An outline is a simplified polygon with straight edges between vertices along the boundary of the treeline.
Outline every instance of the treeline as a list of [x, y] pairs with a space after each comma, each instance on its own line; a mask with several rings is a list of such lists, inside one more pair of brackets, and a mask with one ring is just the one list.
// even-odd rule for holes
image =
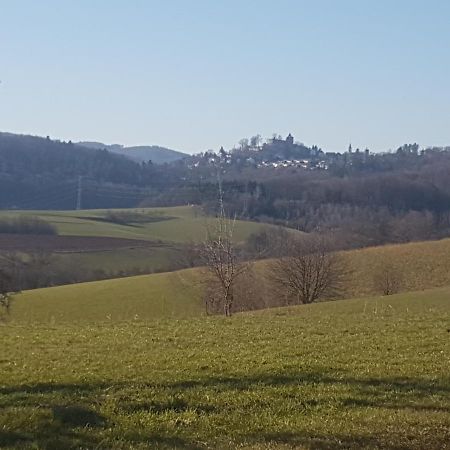
[[[341, 238], [343, 248], [382, 244], [388, 242], [403, 242], [444, 237], [450, 235], [450, 151], [435, 149], [420, 156], [414, 153], [389, 155], [394, 159], [411, 158], [418, 167], [406, 169], [401, 168], [378, 173], [356, 172], [341, 176], [328, 171], [307, 171], [287, 168], [282, 170], [265, 170], [264, 176], [252, 181], [226, 178], [222, 183], [224, 195], [228, 210], [240, 217], [258, 221], [279, 224], [307, 232], [317, 231], [322, 232], [332, 231]], [[215, 201], [211, 196], [204, 199], [204, 206], [210, 213], [214, 211]]]
[[76, 263], [68, 258], [61, 258], [58, 254], [47, 251], [30, 251], [26, 252], [0, 252], [0, 285], [7, 280], [8, 286], [7, 292], [18, 292], [26, 290], [94, 281], [172, 271], [187, 267], [187, 263], [182, 260], [169, 261], [166, 266], [162, 266], [157, 269], [150, 266], [138, 266], [113, 270], [104, 269], [100, 267], [95, 268], [87, 267]]
[[32, 217], [22, 216], [21, 217], [11, 218], [4, 218], [0, 219], [0, 233], [5, 234], [21, 234], [44, 235], [57, 235], [57, 230], [55, 226], [37, 217], [31, 216]]
[[218, 179], [220, 179], [227, 210], [240, 218], [277, 224], [308, 232], [333, 232], [341, 241], [342, 249], [394, 242], [441, 238], [450, 235], [450, 152], [446, 149], [433, 149], [420, 154], [415, 147], [408, 147], [392, 154], [369, 156], [374, 162], [371, 169], [366, 166], [359, 171], [357, 164], [349, 166], [348, 171], [336, 170], [309, 171], [297, 168], [272, 169], [268, 168], [253, 169], [248, 167], [241, 170], [220, 163], [215, 169], [199, 168], [200, 178], [182, 186], [168, 187], [156, 197], [149, 197], [142, 203], [149, 206], [173, 205], [179, 201], [202, 205], [207, 213], [214, 214], [217, 206]]

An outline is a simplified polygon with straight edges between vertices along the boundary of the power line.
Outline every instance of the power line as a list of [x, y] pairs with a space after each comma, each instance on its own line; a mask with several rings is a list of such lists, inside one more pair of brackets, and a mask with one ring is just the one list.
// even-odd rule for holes
[[82, 178], [81, 174], [78, 178], [77, 193], [77, 197], [76, 210], [81, 210], [82, 198]]

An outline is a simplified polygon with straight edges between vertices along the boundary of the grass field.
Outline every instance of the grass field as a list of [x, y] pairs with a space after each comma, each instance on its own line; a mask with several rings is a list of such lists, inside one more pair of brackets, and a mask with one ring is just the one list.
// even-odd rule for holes
[[347, 261], [352, 272], [348, 295], [355, 296], [371, 295], [378, 293], [374, 286], [373, 275], [380, 267], [387, 264], [397, 271], [401, 279], [401, 291], [412, 291], [450, 285], [450, 238], [437, 241], [414, 242], [405, 244], [389, 245], [345, 252], [344, 256]]
[[[104, 220], [108, 210], [56, 211], [0, 211], [0, 217], [37, 216], [56, 226], [59, 234], [65, 235], [113, 237], [121, 238], [182, 243], [204, 239], [205, 227], [209, 220], [198, 208], [193, 206], [183, 206], [181, 207], [147, 208], [120, 210], [112, 210], [145, 215], [155, 220], [147, 223], [133, 223], [124, 225], [110, 222]], [[252, 233], [256, 232], [266, 225], [247, 221], [236, 221], [235, 236], [236, 241], [243, 241]]]
[[[180, 267], [179, 259], [183, 254], [183, 244], [202, 240], [205, 236], [205, 228], [212, 219], [205, 216], [197, 207], [185, 206], [181, 207], [111, 210], [120, 214], [134, 214], [149, 218], [149, 222], [121, 224], [105, 221], [110, 210], [56, 211], [0, 211], [0, 217], [37, 216], [55, 225], [60, 236], [71, 236], [113, 238], [124, 238], [139, 241], [139, 245], [120, 248], [111, 241], [111, 248], [100, 251], [86, 251], [80, 248], [80, 252], [55, 252], [57, 259], [64, 266], [81, 267], [88, 271], [100, 270], [108, 273], [111, 278], [120, 275], [120, 272], [148, 273], [166, 271]], [[236, 242], [242, 242], [251, 234], [259, 231], [264, 227], [270, 227], [270, 225], [244, 221], [236, 221], [235, 238]], [[32, 241], [37, 239], [33, 236], [16, 236], [20, 241], [20, 247], [22, 251], [27, 239]], [[147, 241], [148, 245], [141, 245], [142, 241]], [[30, 247], [37, 244], [30, 242]], [[50, 246], [46, 251], [52, 251]]]
[[145, 273], [168, 271], [172, 267], [179, 261], [182, 256], [183, 248], [177, 245], [166, 244], [164, 245], [151, 245], [148, 247], [136, 247], [120, 249], [115, 249], [108, 251], [78, 252], [70, 253], [60, 253], [55, 256], [58, 263], [75, 266], [76, 267], [82, 267], [87, 270], [92, 270], [101, 269], [112, 274], [111, 277], [113, 277], [122, 271], [129, 271], [135, 269], [141, 270]]
[[[12, 320], [39, 323], [66, 323], [81, 321], [87, 323], [103, 321], [107, 317], [112, 317], [116, 320], [131, 320], [137, 316], [143, 318], [185, 317], [202, 314], [202, 286], [199, 282], [201, 278], [198, 268], [181, 271], [132, 277], [27, 291], [17, 296], [13, 309]], [[450, 239], [444, 240], [377, 247], [347, 252], [345, 256], [351, 269], [347, 287], [348, 297], [360, 297], [377, 295], [379, 293], [373, 283], [373, 271], [386, 261], [393, 261], [401, 268], [403, 275], [402, 291], [412, 291], [450, 285]], [[94, 263], [109, 267], [136, 263], [136, 252], [132, 251], [124, 260], [115, 261], [113, 255], [106, 253], [86, 255], [86, 258], [105, 258]], [[258, 265], [264, 280], [266, 262], [260, 261]], [[141, 262], [144, 263], [147, 250], [141, 248]], [[79, 263], [88, 264], [88, 259], [83, 260], [84, 255], [79, 255]]]
[[204, 310], [201, 300], [201, 286], [198, 282], [198, 271], [190, 269], [181, 271], [84, 283], [27, 291], [19, 294], [12, 308], [12, 320], [16, 322], [29, 323], [64, 324], [113, 322], [140, 319], [171, 318], [184, 318], [202, 315]]
[[[177, 320], [139, 320], [107, 323], [92, 325], [79, 323], [46, 325], [13, 323], [0, 327], [2, 346], [0, 362], [0, 444], [1, 448], [49, 449], [89, 449], [218, 448], [272, 449], [276, 448], [341, 449], [353, 448], [432, 449], [450, 448], [450, 288], [366, 300], [351, 300], [237, 315], [229, 319], [220, 317]], [[86, 300], [80, 295], [81, 310]]]

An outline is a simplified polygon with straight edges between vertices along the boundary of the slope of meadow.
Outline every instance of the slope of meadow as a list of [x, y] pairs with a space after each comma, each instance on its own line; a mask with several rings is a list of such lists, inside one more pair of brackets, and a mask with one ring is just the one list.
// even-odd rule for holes
[[[191, 269], [181, 271], [86, 283], [28, 291], [18, 295], [13, 308], [13, 320], [49, 323], [50, 320], [66, 322], [77, 321], [93, 322], [101, 321], [110, 316], [123, 320], [132, 319], [137, 316], [142, 318], [167, 317], [182, 317], [203, 314], [201, 274], [200, 269]], [[350, 268], [347, 291], [348, 297], [374, 296], [380, 293], [373, 281], [373, 275], [384, 263], [394, 263], [402, 274], [402, 291], [414, 291], [450, 285], [450, 239], [443, 240], [377, 247], [345, 252], [344, 255]], [[267, 262], [261, 260], [258, 265], [263, 284]]]
[[[224, 449], [244, 448], [251, 449], [297, 448], [314, 449], [425, 449], [449, 449], [450, 435], [450, 396], [449, 359], [450, 289], [441, 289], [367, 300], [350, 300], [242, 314], [230, 318], [210, 317], [175, 320], [139, 320], [88, 325], [78, 323], [45, 325], [13, 323], [0, 327], [2, 344], [0, 394], [0, 447], [8, 449], [151, 449], [155, 448]], [[85, 299], [80, 295], [80, 308], [85, 309]]]
[[374, 275], [382, 266], [387, 266], [393, 269], [398, 275], [400, 279], [400, 287], [402, 291], [413, 291], [450, 285], [450, 238], [437, 241], [431, 241], [415, 242], [404, 244], [388, 245], [344, 252], [344, 256], [350, 268], [349, 296], [358, 296], [371, 295], [379, 293], [374, 284]]
[[165, 318], [183, 318], [201, 315], [204, 310], [201, 300], [201, 287], [196, 270], [189, 269], [181, 271], [116, 279], [69, 285], [26, 291], [18, 295], [13, 307], [12, 320], [21, 322], [54, 324], [69, 323], [99, 323], [107, 321]]
[[[194, 206], [182, 206], [179, 207], [145, 208], [118, 210], [112, 210], [112, 213], [135, 214], [147, 217], [148, 221], [137, 223], [132, 222], [125, 224], [116, 223], [106, 220], [109, 210], [54, 211], [0, 211], [0, 217], [32, 216], [39, 217], [55, 225], [60, 235], [93, 236], [122, 238], [155, 241], [164, 241], [180, 243], [204, 239], [205, 227], [210, 219], [203, 215], [199, 208]], [[250, 234], [258, 231], [267, 224], [245, 221], [236, 221], [235, 236], [237, 241], [245, 240]]]

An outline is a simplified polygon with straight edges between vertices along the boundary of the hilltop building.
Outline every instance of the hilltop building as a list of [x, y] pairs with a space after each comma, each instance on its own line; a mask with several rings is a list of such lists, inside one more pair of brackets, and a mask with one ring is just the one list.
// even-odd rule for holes
[[268, 144], [271, 145], [281, 145], [290, 146], [294, 145], [294, 137], [293, 137], [290, 132], [286, 138], [287, 139], [282, 139], [282, 136], [274, 137], [270, 140]]

